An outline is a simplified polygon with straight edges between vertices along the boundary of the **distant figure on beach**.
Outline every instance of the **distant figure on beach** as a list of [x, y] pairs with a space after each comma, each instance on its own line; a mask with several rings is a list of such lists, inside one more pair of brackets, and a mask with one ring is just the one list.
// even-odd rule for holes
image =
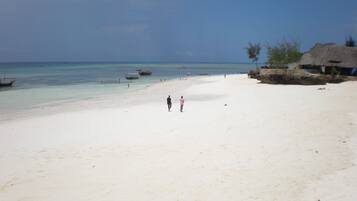
[[168, 111], [170, 112], [172, 105], [172, 103], [170, 95], [167, 97], [167, 99]]
[[179, 101], [180, 101], [180, 112], [183, 112], [184, 100], [184, 99], [182, 95]]

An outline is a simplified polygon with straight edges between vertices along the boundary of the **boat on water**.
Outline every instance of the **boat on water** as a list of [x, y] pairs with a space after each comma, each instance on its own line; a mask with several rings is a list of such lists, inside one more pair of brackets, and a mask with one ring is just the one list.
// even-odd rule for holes
[[0, 78], [0, 87], [10, 87], [14, 85], [12, 84], [14, 84], [16, 80], [12, 78]]
[[128, 80], [139, 79], [140, 75], [137, 71], [136, 73], [127, 73], [125, 76], [126, 79]]
[[153, 73], [149, 70], [146, 70], [140, 69], [136, 71], [138, 72], [140, 76], [148, 76], [152, 74]]

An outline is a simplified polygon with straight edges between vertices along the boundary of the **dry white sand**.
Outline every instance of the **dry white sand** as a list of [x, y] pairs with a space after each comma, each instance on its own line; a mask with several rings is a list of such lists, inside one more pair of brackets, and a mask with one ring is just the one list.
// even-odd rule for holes
[[[221, 76], [191, 78], [187, 80], [176, 80], [160, 83], [124, 96], [111, 97], [107, 104], [92, 104], [83, 110], [70, 111], [65, 108], [59, 113], [4, 121], [0, 122], [0, 201], [6, 201], [141, 201], [235, 201], [239, 200], [290, 201], [304, 200], [315, 201], [357, 201], [356, 135], [357, 131], [357, 82], [351, 82], [321, 86], [291, 86], [258, 84], [255, 80], [247, 79], [245, 75], [233, 75], [225, 79]], [[168, 93], [172, 95], [174, 101], [172, 113], [167, 112], [165, 100]], [[178, 112], [178, 97], [183, 94], [186, 99], [185, 112]], [[317, 90], [322, 87], [326, 90]]]

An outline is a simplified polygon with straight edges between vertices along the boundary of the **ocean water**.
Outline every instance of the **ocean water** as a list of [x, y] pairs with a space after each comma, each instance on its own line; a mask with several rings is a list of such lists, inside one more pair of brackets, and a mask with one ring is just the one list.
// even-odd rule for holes
[[[203, 63], [187, 64], [178, 64], [149, 63], [143, 64], [125, 63], [0, 63], [0, 76], [3, 76], [16, 78], [15, 86], [10, 88], [0, 88], [0, 111], [10, 111], [28, 109], [40, 105], [66, 101], [85, 99], [98, 97], [105, 95], [128, 91], [128, 83], [130, 83], [130, 90], [137, 89], [146, 85], [158, 82], [163, 79], [171, 79], [191, 75], [191, 76], [203, 74], [215, 75], [224, 74], [232, 74], [243, 73], [255, 68], [255, 66], [250, 64], [207, 64]], [[153, 72], [152, 76], [143, 76], [138, 80], [128, 81], [124, 78], [126, 73], [134, 72], [138, 69], [147, 69]]]

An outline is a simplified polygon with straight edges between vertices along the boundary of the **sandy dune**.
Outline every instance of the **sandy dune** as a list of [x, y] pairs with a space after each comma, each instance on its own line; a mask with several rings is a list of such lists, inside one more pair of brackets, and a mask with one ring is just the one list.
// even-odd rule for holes
[[[269, 201], [324, 200], [353, 201], [357, 200], [357, 170], [356, 165], [357, 137], [357, 82], [351, 82], [321, 86], [291, 86], [258, 84], [244, 75], [231, 75], [224, 80], [223, 76], [200, 77], [164, 82], [124, 95], [108, 97], [97, 104], [91, 104], [83, 110], [73, 111], [64, 107], [61, 112], [39, 115], [0, 122], [0, 201], [62, 201], [66, 200], [87, 201], [170, 201], [186, 200], [205, 201], [233, 201], [240, 200]], [[187, 100], [183, 114], [178, 111], [178, 97], [183, 94]], [[167, 94], [171, 94], [174, 102], [173, 111], [169, 113], [165, 104]]]

